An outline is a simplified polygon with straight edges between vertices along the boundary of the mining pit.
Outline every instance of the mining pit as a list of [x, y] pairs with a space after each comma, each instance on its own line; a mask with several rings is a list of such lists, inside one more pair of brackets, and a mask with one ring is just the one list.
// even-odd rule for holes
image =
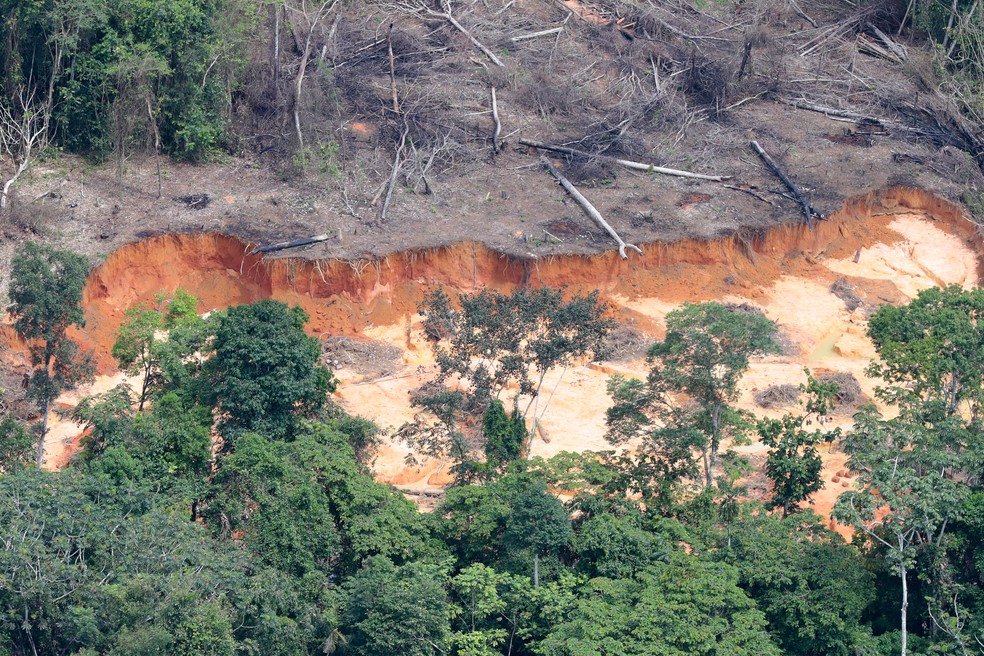
[[[786, 225], [711, 241], [694, 240], [644, 245], [645, 255], [621, 260], [616, 253], [523, 259], [495, 252], [476, 242], [351, 261], [268, 258], [249, 254], [255, 245], [217, 234], [169, 234], [122, 246], [91, 273], [84, 294], [86, 329], [73, 335], [95, 353], [99, 374], [95, 383], [60, 397], [56, 408], [71, 408], [82, 396], [104, 391], [125, 380], [109, 353], [125, 309], [180, 286], [199, 297], [200, 312], [271, 298], [303, 307], [310, 316], [309, 333], [326, 342], [339, 382], [336, 399], [347, 411], [372, 418], [389, 435], [414, 416], [408, 393], [433, 377], [436, 370], [416, 309], [425, 292], [437, 286], [466, 293], [486, 287], [506, 291], [521, 285], [565, 286], [578, 292], [599, 289], [620, 323], [652, 340], [663, 336], [663, 316], [684, 301], [718, 300], [761, 311], [779, 325], [785, 353], [756, 359], [742, 382], [741, 406], [770, 417], [797, 410], [795, 394], [782, 394], [805, 380], [804, 366], [818, 376], [836, 376], [853, 384], [852, 394], [827, 420], [826, 427], [849, 426], [856, 405], [872, 400], [877, 383], [864, 373], [875, 351], [866, 334], [866, 318], [882, 303], [904, 304], [926, 287], [955, 284], [968, 289], [979, 284], [981, 237], [962, 209], [922, 189], [893, 188], [855, 198], [812, 230], [803, 225]], [[644, 377], [646, 366], [638, 349], [628, 356], [605, 362], [587, 362], [549, 375], [543, 388], [552, 396], [530, 451], [545, 458], [561, 452], [611, 449], [605, 438], [606, 381], [613, 372]], [[387, 438], [373, 465], [377, 479], [405, 491], [424, 508], [431, 508], [449, 479], [447, 463], [423, 458], [414, 466], [407, 465], [408, 446]], [[852, 484], [837, 444], [823, 446], [825, 488], [811, 499], [815, 510], [826, 517], [837, 495]], [[45, 452], [46, 468], [63, 467], [78, 448], [80, 427], [53, 415]], [[759, 443], [740, 448], [758, 468], [746, 482], [752, 497], [768, 496], [768, 483], [760, 471], [766, 449]], [[25, 349], [8, 326], [0, 326], [0, 344], [6, 341], [8, 365], [25, 368]]]

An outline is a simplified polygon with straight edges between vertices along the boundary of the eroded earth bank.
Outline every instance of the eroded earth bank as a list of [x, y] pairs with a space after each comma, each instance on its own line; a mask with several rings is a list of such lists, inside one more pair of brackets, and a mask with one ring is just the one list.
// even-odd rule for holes
[[[867, 316], [882, 303], [904, 304], [927, 286], [955, 284], [967, 288], [979, 285], [981, 237], [961, 209], [923, 190], [896, 188], [854, 199], [811, 231], [805, 226], [783, 226], [760, 232], [738, 233], [722, 240], [648, 244], [644, 256], [621, 261], [614, 251], [595, 256], [559, 256], [546, 259], [519, 259], [498, 254], [477, 243], [459, 243], [444, 248], [397, 253], [384, 258], [353, 261], [266, 260], [249, 254], [253, 245], [217, 234], [160, 236], [125, 246], [108, 257], [90, 276], [85, 292], [86, 331], [75, 336], [96, 353], [100, 374], [95, 383], [59, 399], [61, 408], [72, 406], [83, 395], [106, 390], [124, 380], [109, 353], [125, 309], [180, 286], [200, 298], [200, 312], [270, 298], [301, 306], [310, 314], [309, 332], [324, 340], [340, 336], [354, 339], [332, 357], [340, 383], [336, 399], [350, 412], [370, 417], [389, 433], [415, 415], [408, 394], [435, 375], [430, 347], [421, 330], [416, 306], [427, 290], [437, 286], [467, 292], [484, 287], [507, 291], [519, 285], [565, 286], [582, 292], [599, 288], [620, 322], [649, 339], [662, 337], [664, 315], [684, 301], [716, 300], [756, 307], [779, 325], [785, 349], [783, 355], [757, 359], [743, 381], [742, 405], [762, 415], [780, 416], [792, 406], [761, 407], [754, 398], [771, 385], [804, 382], [804, 366], [816, 374], [852, 374], [861, 386], [856, 399], [839, 407], [827, 426], [848, 425], [857, 403], [872, 398], [876, 382], [864, 374], [875, 351], [865, 335]], [[642, 376], [646, 369], [638, 348], [613, 361], [584, 364], [549, 376], [543, 389], [555, 390], [532, 446], [532, 455], [611, 448], [605, 440], [606, 379], [613, 373]], [[422, 460], [415, 466], [406, 465], [407, 446], [388, 438], [374, 463], [376, 478], [405, 490], [427, 507], [448, 479], [445, 462]], [[837, 495], [851, 484], [844, 469], [845, 456], [832, 445], [823, 448], [826, 488], [813, 498], [815, 510], [826, 515]], [[66, 463], [78, 445], [79, 427], [56, 419], [46, 445], [46, 466], [54, 469]], [[6, 325], [0, 335], [13, 366], [23, 365], [23, 348]], [[763, 461], [765, 448], [757, 444], [741, 448], [756, 466]], [[753, 475], [747, 482], [753, 496], [767, 493], [765, 477]]]

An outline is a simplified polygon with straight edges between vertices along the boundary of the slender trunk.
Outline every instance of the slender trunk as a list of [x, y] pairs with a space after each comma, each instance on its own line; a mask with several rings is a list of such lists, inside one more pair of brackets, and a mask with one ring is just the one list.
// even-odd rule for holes
[[539, 556], [538, 552], [534, 552], [534, 587], [539, 588]]
[[42, 423], [38, 446], [36, 462], [39, 469], [42, 467], [43, 460], [45, 436], [47, 432], [49, 408], [49, 400], [47, 396], [44, 399], [42, 406]]
[[274, 39], [273, 44], [273, 52], [271, 66], [271, 70], [275, 107], [279, 102], [280, 55], [280, 7], [276, 2], [273, 6], [274, 19], [273, 34]]
[[719, 402], [714, 407], [712, 411], [712, 434], [708, 448], [709, 454], [707, 461], [707, 487], [709, 488], [714, 485], [715, 473], [716, 457], [720, 433], [720, 422], [721, 406]]
[[703, 465], [705, 474], [705, 487], [708, 488], [712, 485], [713, 481], [712, 464], [711, 466], [709, 449], [706, 448], [702, 450]]
[[42, 424], [39, 439], [36, 463], [39, 469], [43, 466], [44, 443], [48, 428], [48, 421], [49, 407], [51, 398], [50, 389], [50, 368], [52, 357], [49, 351], [45, 356], [45, 366], [42, 395], [43, 400], [42, 405]]
[[907, 574], [904, 562], [901, 562], [899, 566], [900, 575], [902, 583], [901, 623], [901, 656], [907, 656], [907, 617], [908, 597]]

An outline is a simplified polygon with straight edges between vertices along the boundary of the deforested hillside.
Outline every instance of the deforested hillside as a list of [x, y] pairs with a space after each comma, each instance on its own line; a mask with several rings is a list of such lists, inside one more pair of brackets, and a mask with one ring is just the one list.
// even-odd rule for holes
[[[176, 231], [223, 232], [260, 244], [322, 234], [330, 238], [293, 254], [350, 258], [477, 238], [500, 251], [530, 256], [604, 250], [616, 244], [555, 181], [539, 158], [546, 155], [624, 240], [635, 244], [756, 231], [776, 223], [803, 221], [838, 210], [845, 199], [887, 187], [920, 186], [981, 211], [981, 20], [976, 3], [819, 1], [674, 2], [545, 0], [325, 2], [237, 0], [135, 1], [51, 0], [12, 6], [2, 27], [5, 239], [15, 241], [31, 235], [63, 240], [93, 255], [143, 236]], [[749, 145], [755, 140], [795, 185], [792, 192]], [[676, 177], [646, 167], [670, 168], [706, 177]]]

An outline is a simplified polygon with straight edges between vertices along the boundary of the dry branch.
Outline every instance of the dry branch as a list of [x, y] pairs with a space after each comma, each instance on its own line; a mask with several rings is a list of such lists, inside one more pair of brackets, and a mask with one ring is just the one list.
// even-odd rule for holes
[[822, 220], [825, 216], [814, 209], [804, 195], [778, 165], [761, 147], [756, 141], [752, 141], [750, 145], [757, 153], [763, 161], [784, 184], [801, 207], [810, 230], [812, 230], [814, 218]]
[[505, 65], [493, 52], [484, 45], [459, 23], [448, 11], [439, 12], [429, 9], [426, 12], [432, 16], [442, 18], [448, 21], [454, 27], [471, 41], [473, 45], [489, 58], [492, 63], [500, 67], [505, 67]]
[[316, 235], [316, 236], [278, 243], [262, 247], [258, 247], [252, 250], [250, 254], [252, 255], [261, 253], [265, 253], [300, 247], [329, 240], [329, 235], [326, 234]]
[[528, 34], [511, 37], [510, 41], [514, 42], [514, 43], [522, 41], [559, 33], [563, 31], [563, 26], [553, 28]]
[[384, 222], [392, 198], [392, 194], [401, 168], [403, 151], [409, 131], [409, 127], [405, 127], [402, 133], [400, 142], [397, 147], [392, 170], [387, 186], [384, 201], [380, 213], [380, 222]]
[[391, 22], [387, 31], [387, 37], [386, 37], [388, 53], [390, 81], [393, 111], [396, 115], [400, 113], [397, 89], [395, 78], [395, 59], [392, 41], [392, 35], [393, 23]]
[[623, 259], [627, 259], [626, 248], [632, 248], [643, 256], [643, 251], [635, 245], [625, 242], [611, 226], [604, 219], [599, 212], [574, 186], [567, 178], [560, 173], [546, 157], [541, 157], [540, 161], [569, 194], [577, 201], [588, 215], [615, 240], [618, 245], [619, 256]]
[[604, 155], [598, 155], [561, 146], [547, 144], [526, 139], [519, 139], [520, 144], [548, 151], [560, 153], [578, 157], [591, 158], [599, 158], [635, 170], [681, 177], [719, 182], [730, 179], [730, 176], [721, 176], [707, 175], [660, 167], [654, 165], [626, 160]]

